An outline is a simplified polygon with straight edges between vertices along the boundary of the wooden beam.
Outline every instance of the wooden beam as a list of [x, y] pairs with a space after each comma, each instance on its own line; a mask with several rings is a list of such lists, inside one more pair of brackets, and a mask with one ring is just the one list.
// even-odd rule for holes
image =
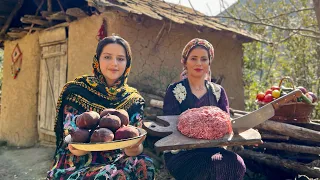
[[36, 25], [47, 26], [45, 27], [49, 26], [49, 22], [46, 20], [39, 19], [37, 18], [33, 18], [21, 17], [21, 19], [20, 19], [22, 23], [29, 24], [38, 24]]
[[8, 35], [13, 38], [20, 38], [24, 37], [27, 33], [28, 32], [7, 32]]
[[84, 11], [79, 8], [69, 8], [68, 10], [67, 8], [66, 14], [74, 17], [77, 17], [78, 19], [83, 18], [88, 16]]
[[29, 31], [23, 28], [10, 28], [9, 31], [12, 32], [16, 32]]
[[0, 36], [1, 35], [5, 34], [10, 25], [12, 21], [12, 20], [22, 6], [24, 1], [25, 0], [18, 0], [18, 2], [17, 2], [15, 7], [14, 8], [11, 12], [9, 17], [8, 18], [6, 22], [2, 28], [0, 32]]
[[71, 18], [73, 20], [77, 19], [73, 17], [68, 15], [64, 12], [60, 11], [61, 12], [57, 12], [46, 17], [46, 19], [51, 20], [58, 20], [67, 21], [68, 18], [71, 22]]

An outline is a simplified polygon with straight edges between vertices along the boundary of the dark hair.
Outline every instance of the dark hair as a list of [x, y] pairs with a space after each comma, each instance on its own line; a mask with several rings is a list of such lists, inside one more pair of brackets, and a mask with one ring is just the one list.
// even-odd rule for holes
[[97, 46], [96, 53], [98, 61], [99, 59], [104, 47], [109, 44], [117, 44], [121, 45], [124, 49], [126, 54], [127, 63], [127, 67], [129, 67], [131, 62], [132, 56], [131, 49], [129, 43], [121, 37], [119, 36], [112, 35], [104, 38], [100, 41], [99, 42]]

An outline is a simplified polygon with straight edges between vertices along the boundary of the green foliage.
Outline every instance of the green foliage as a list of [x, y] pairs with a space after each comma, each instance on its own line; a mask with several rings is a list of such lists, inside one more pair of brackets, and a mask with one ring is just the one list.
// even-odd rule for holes
[[[257, 108], [255, 100], [257, 92], [263, 92], [273, 85], [278, 85], [281, 77], [286, 76], [292, 77], [296, 86], [303, 86], [320, 97], [320, 39], [315, 38], [311, 38], [295, 31], [292, 29], [306, 28], [317, 31], [317, 20], [315, 16], [315, 12], [312, 10], [301, 11], [287, 14], [289, 12], [312, 7], [313, 5], [311, 0], [263, 0], [259, 1], [255, 0], [247, 0], [246, 2], [242, 1], [237, 4], [230, 9], [225, 14], [258, 23], [246, 23], [228, 19], [227, 24], [246, 29], [250, 32], [261, 35], [264, 39], [268, 39], [274, 44], [267, 44], [259, 42], [248, 43], [244, 45], [244, 62], [243, 77], [245, 84], [245, 98], [246, 110], [252, 111]], [[314, 112], [313, 118], [320, 119], [320, 106], [319, 104]], [[280, 14], [286, 14], [285, 15], [272, 18]], [[291, 86], [288, 82], [285, 86]], [[275, 26], [285, 28], [276, 28]], [[273, 26], [264, 25], [269, 24]]]

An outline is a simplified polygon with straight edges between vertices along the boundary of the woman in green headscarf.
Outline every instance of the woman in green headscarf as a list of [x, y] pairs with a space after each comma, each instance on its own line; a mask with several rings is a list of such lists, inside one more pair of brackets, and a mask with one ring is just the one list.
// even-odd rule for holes
[[123, 150], [119, 150], [96, 152], [88, 152], [75, 149], [64, 142], [64, 137], [69, 134], [69, 129], [76, 128], [75, 121], [77, 115], [87, 111], [95, 111], [99, 113], [106, 108], [124, 109], [128, 112], [130, 119], [129, 124], [140, 127], [143, 115], [143, 110], [145, 102], [137, 90], [127, 85], [127, 79], [131, 68], [132, 58], [130, 47], [127, 41], [118, 36], [111, 36], [105, 38], [99, 42], [96, 50], [96, 54], [93, 59], [93, 66], [94, 76], [82, 76], [77, 78], [73, 81], [69, 82], [64, 86], [57, 103], [57, 111], [55, 128], [56, 138], [56, 149], [53, 166], [48, 173], [48, 179], [150, 179], [154, 179], [154, 167], [151, 159], [145, 155], [141, 154], [143, 149], [142, 141], [132, 147]]

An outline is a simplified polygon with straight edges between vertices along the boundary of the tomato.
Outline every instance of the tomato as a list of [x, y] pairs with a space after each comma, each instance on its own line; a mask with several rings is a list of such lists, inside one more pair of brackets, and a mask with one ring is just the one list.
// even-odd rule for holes
[[272, 95], [275, 99], [276, 98], [280, 97], [280, 91], [278, 90], [274, 90], [272, 91]]
[[274, 100], [273, 99], [273, 98], [271, 94], [267, 94], [267, 96], [266, 94], [263, 101], [267, 103], [268, 103]]
[[259, 92], [256, 97], [257, 100], [262, 101], [264, 100], [265, 94], [263, 92]]
[[268, 89], [267, 91], [266, 89], [265, 95], [270, 94], [272, 94], [272, 89]]
[[272, 86], [271, 89], [272, 91], [277, 90], [281, 91], [280, 90], [280, 87], [275, 85], [276, 86]]

